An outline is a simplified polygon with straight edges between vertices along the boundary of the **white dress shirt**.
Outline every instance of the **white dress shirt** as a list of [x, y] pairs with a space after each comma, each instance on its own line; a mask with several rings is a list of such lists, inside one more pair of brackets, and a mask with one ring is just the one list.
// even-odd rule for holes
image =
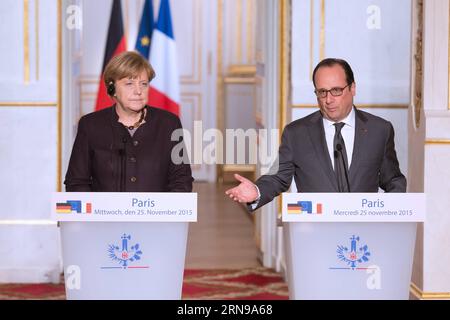
[[[348, 163], [348, 167], [350, 168], [352, 157], [354, 144], [355, 128], [355, 112], [353, 106], [348, 116], [339, 122], [345, 123], [341, 130], [341, 134], [344, 140], [347, 155]], [[327, 145], [332, 165], [334, 170], [334, 151], [333, 144], [335, 132], [336, 130], [334, 125], [336, 122], [331, 121], [323, 117], [323, 123]]]

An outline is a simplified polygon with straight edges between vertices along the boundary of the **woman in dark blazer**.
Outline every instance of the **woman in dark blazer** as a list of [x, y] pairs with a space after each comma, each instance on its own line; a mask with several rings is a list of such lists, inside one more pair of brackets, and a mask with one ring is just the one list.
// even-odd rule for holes
[[190, 166], [186, 157], [179, 146], [182, 140], [171, 141], [172, 133], [176, 130], [183, 130], [178, 117], [169, 112], [146, 105], [148, 98], [148, 83], [156, 76], [149, 62], [136, 52], [125, 52], [111, 59], [105, 69], [104, 78], [108, 93], [116, 103], [111, 107], [85, 115], [79, 121], [78, 130], [65, 179], [66, 191], [95, 192], [191, 192], [193, 179]]

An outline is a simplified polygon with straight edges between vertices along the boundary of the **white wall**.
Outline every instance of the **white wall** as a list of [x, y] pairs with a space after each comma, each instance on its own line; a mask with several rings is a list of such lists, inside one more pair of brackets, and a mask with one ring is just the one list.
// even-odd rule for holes
[[59, 175], [58, 170], [60, 162], [59, 157], [60, 136], [58, 126], [60, 107], [58, 99], [58, 16], [57, 7], [54, 0], [28, 1], [28, 7], [24, 6], [24, 1], [7, 0], [2, 2], [0, 14], [0, 99], [0, 178], [2, 182], [0, 189], [0, 257], [0, 282], [59, 282], [60, 263], [59, 240], [59, 231], [56, 226], [50, 219], [50, 209], [49, 205], [51, 192], [58, 190]]

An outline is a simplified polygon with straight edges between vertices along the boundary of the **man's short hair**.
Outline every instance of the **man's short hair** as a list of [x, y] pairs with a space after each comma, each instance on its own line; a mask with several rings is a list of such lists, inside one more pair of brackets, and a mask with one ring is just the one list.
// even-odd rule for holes
[[354, 75], [352, 70], [349, 64], [345, 60], [336, 58], [326, 58], [319, 62], [315, 68], [312, 75], [312, 80], [315, 88], [316, 84], [315, 83], [315, 75], [318, 69], [322, 67], [331, 67], [335, 65], [337, 65], [341, 66], [344, 70], [346, 77], [346, 79], [347, 85], [351, 85], [354, 81]]

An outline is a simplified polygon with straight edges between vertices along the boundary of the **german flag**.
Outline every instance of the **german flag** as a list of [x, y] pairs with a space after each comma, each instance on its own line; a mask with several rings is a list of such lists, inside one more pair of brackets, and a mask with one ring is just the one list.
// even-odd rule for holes
[[297, 204], [288, 204], [287, 206], [288, 214], [298, 214], [302, 213], [302, 208], [299, 204], [295, 203]]
[[101, 74], [101, 76], [95, 109], [97, 111], [109, 107], [114, 104], [114, 101], [108, 96], [106, 87], [104, 83], [103, 73], [108, 62], [115, 56], [122, 52], [126, 51], [126, 41], [124, 33], [121, 4], [121, 0], [114, 0], [113, 2], [109, 26], [106, 46]]
[[72, 208], [70, 204], [66, 203], [57, 203], [56, 206], [56, 212], [59, 213], [70, 213], [72, 212]]

